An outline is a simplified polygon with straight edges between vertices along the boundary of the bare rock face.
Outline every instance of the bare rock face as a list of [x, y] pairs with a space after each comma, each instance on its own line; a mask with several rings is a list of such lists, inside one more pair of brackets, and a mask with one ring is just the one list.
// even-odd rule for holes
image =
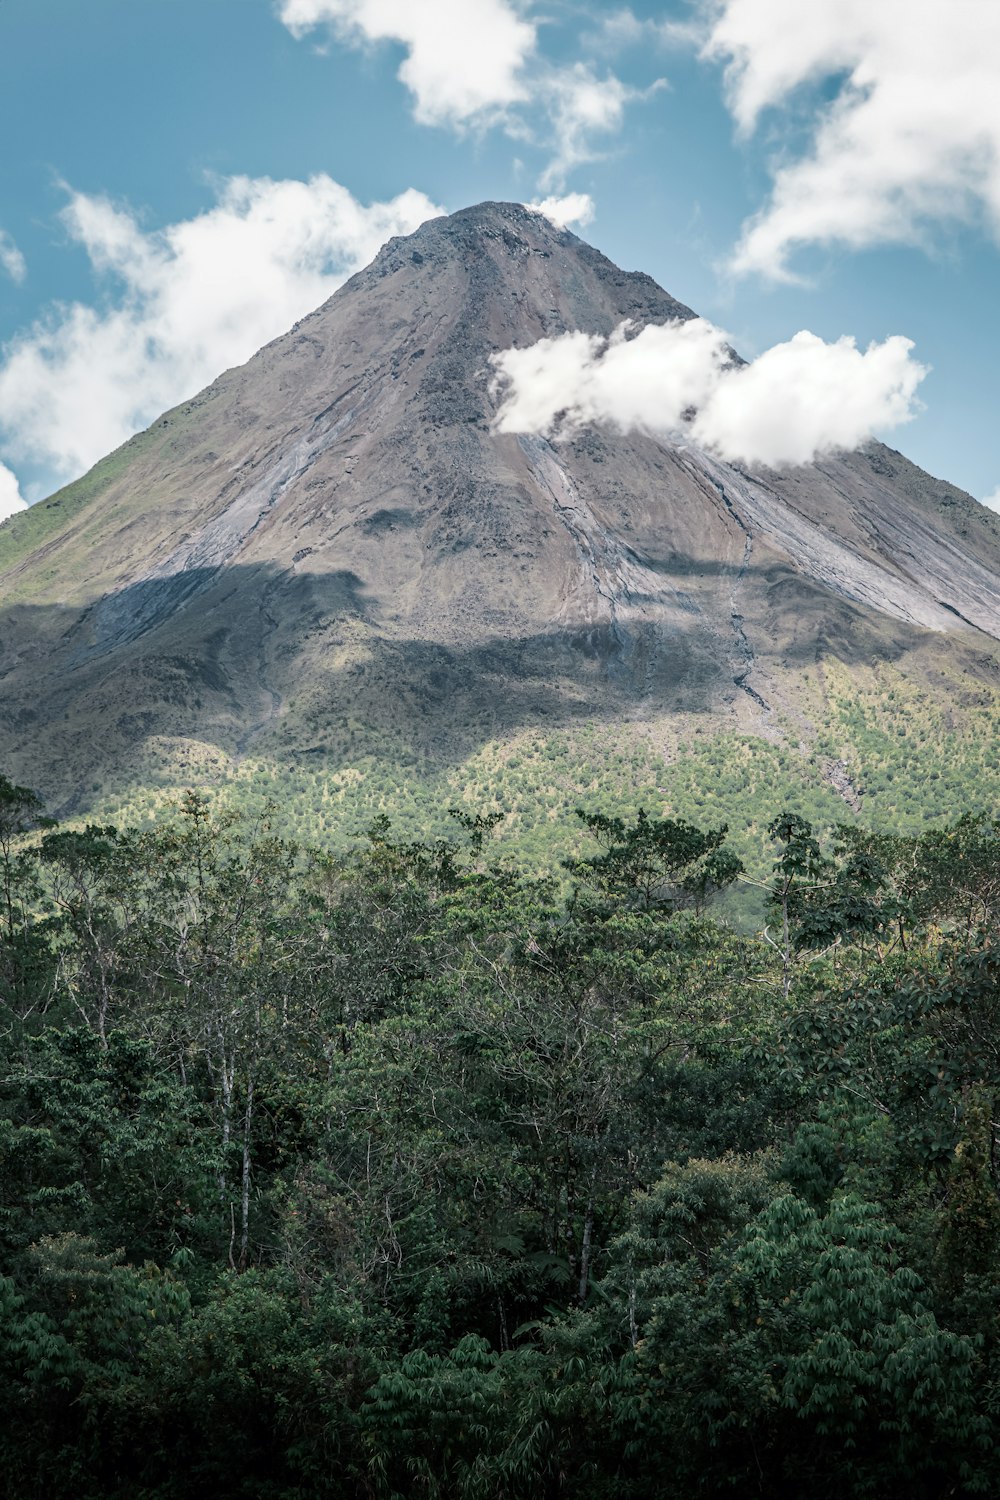
[[290, 732], [300, 750], [338, 761], [346, 730], [449, 758], [523, 725], [597, 718], [660, 723], [678, 712], [764, 726], [772, 715], [807, 715], [801, 674], [821, 659], [921, 661], [946, 649], [966, 672], [995, 685], [1000, 618], [1000, 525], [993, 514], [883, 446], [782, 473], [736, 470], [693, 448], [595, 428], [561, 444], [491, 432], [490, 354], [575, 328], [607, 335], [626, 317], [637, 325], [693, 316], [645, 275], [623, 272], [577, 238], [516, 204], [486, 204], [427, 224], [407, 239], [392, 241], [320, 310], [99, 464], [85, 479], [0, 527], [0, 764], [71, 808], [111, 770], [121, 777], [150, 740], [193, 743], [233, 761], [250, 752], [277, 755]]

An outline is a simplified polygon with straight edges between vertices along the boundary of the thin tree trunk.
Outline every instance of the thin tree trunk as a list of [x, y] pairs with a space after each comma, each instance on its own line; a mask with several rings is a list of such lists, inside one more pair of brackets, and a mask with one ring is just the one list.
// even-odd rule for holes
[[254, 1094], [254, 1082], [252, 1074], [248, 1077], [243, 1133], [241, 1189], [241, 1229], [239, 1270], [245, 1270], [248, 1256], [250, 1184], [251, 1180], [250, 1153], [251, 1128]]
[[790, 990], [791, 978], [791, 964], [788, 895], [788, 891], [786, 886], [782, 899], [783, 937], [783, 998], [787, 1005]]
[[218, 1179], [220, 1195], [222, 1200], [224, 1212], [228, 1194], [227, 1162], [231, 1136], [232, 1095], [235, 1069], [235, 1061], [231, 1062], [227, 1056], [224, 1038], [220, 1037], [220, 1084], [222, 1099], [222, 1157]]

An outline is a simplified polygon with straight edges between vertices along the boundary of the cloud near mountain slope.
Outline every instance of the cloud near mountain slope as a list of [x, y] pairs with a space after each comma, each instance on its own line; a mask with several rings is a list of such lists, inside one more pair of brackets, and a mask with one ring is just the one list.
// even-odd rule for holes
[[220, 183], [216, 204], [206, 212], [158, 231], [145, 230], [132, 210], [98, 196], [73, 192], [61, 218], [69, 236], [85, 249], [102, 290], [111, 291], [105, 304], [59, 306], [5, 348], [0, 366], [0, 419], [4, 458], [43, 465], [55, 479], [72, 478], [158, 415], [253, 353], [328, 298], [347, 277], [368, 262], [389, 236], [411, 233], [422, 222], [444, 211], [412, 188], [387, 201], [365, 205], [324, 173], [305, 181], [236, 177]]
[[21, 495], [17, 478], [12, 471], [0, 463], [0, 522], [25, 507], [25, 503]]
[[583, 228], [593, 220], [595, 212], [595, 204], [590, 194], [579, 192], [572, 192], [561, 196], [550, 196], [544, 199], [526, 204], [525, 206], [542, 214], [558, 227], [563, 228], [573, 224]]
[[915, 414], [916, 389], [928, 370], [911, 356], [912, 342], [897, 335], [861, 351], [849, 336], [829, 344], [806, 330], [771, 348], [749, 365], [733, 364], [726, 334], [702, 318], [649, 325], [633, 336], [627, 321], [608, 339], [576, 331], [495, 355], [496, 390], [503, 400], [496, 418], [497, 431], [552, 434], [572, 432], [587, 423], [605, 423], [621, 431], [639, 430], [682, 436], [727, 460], [778, 467], [804, 464], [832, 451], [857, 449], [877, 432], [902, 424]]

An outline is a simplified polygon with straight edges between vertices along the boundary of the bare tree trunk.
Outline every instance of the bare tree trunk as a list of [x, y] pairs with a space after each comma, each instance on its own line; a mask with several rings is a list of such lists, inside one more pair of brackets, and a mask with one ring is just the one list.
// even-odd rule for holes
[[236, 1236], [235, 1213], [234, 1205], [231, 1201], [229, 1205], [230, 1211], [230, 1235], [228, 1261], [229, 1265], [232, 1270], [236, 1271], [237, 1267], [234, 1257], [234, 1249]]
[[110, 1008], [110, 989], [107, 979], [106, 966], [102, 963], [100, 967], [100, 996], [98, 1012], [98, 1033], [101, 1050], [106, 1053], [108, 1049], [107, 1030], [107, 1021]]
[[783, 942], [783, 998], [787, 1005], [791, 982], [791, 962], [789, 916], [788, 890], [786, 885], [782, 898]]
[[224, 1154], [228, 1149], [231, 1137], [231, 1119], [232, 1093], [234, 1080], [235, 1062], [227, 1057], [224, 1040], [221, 1047], [222, 1131], [222, 1142]]
[[218, 1178], [219, 1189], [224, 1213], [228, 1194], [227, 1162], [231, 1136], [232, 1095], [234, 1082], [235, 1062], [227, 1056], [225, 1041], [220, 1029], [220, 1072], [219, 1076], [222, 1101], [222, 1158]]
[[505, 1305], [502, 1295], [498, 1295], [498, 1305], [501, 1349], [504, 1352], [509, 1351], [511, 1347], [509, 1336]]
[[250, 1155], [251, 1126], [254, 1096], [254, 1082], [252, 1074], [248, 1077], [243, 1129], [241, 1190], [241, 1229], [239, 1270], [245, 1270], [248, 1256], [250, 1184], [251, 1180]]

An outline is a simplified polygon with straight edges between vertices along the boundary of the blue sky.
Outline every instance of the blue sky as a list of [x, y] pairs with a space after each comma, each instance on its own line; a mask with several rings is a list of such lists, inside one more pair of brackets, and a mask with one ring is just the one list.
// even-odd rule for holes
[[6, 65], [0, 174], [0, 506], [14, 504], [14, 479], [33, 501], [283, 329], [367, 260], [387, 234], [410, 230], [428, 213], [491, 198], [533, 201], [588, 195], [590, 221], [572, 226], [627, 269], [644, 269], [755, 357], [806, 328], [827, 342], [851, 334], [861, 348], [903, 334], [929, 372], [906, 402], [918, 414], [884, 436], [928, 469], [984, 498], [1000, 488], [994, 364], [1000, 339], [1000, 9], [987, 0], [681, 0], [626, 6], [506, 0], [90, 0], [1, 0], [0, 47]]

